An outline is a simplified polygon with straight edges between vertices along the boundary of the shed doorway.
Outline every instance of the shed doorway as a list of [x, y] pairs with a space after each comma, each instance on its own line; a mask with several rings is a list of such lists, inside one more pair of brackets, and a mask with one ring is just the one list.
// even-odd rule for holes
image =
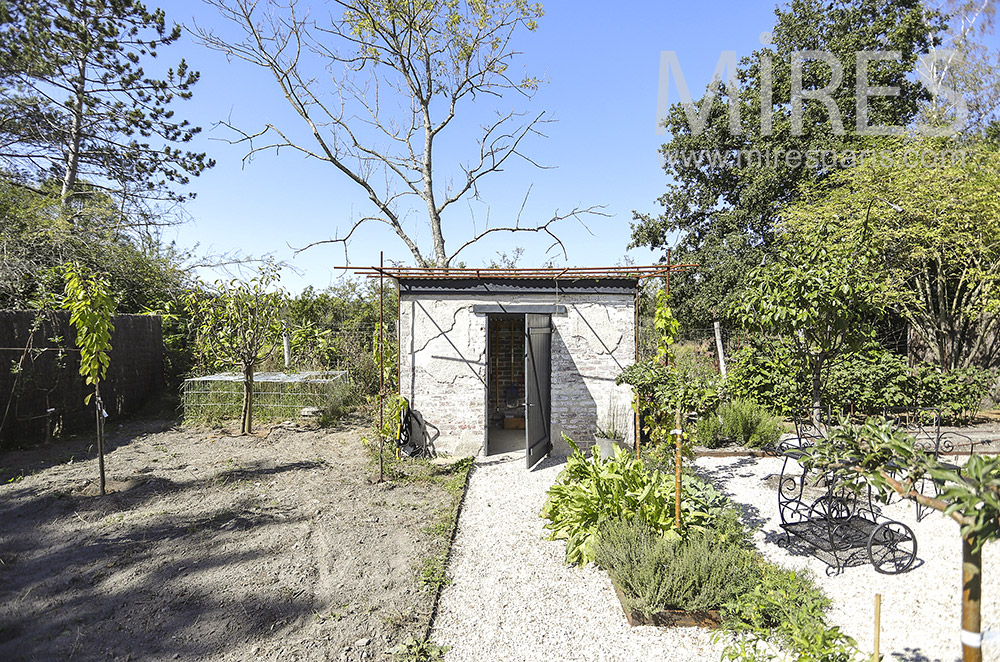
[[550, 435], [551, 421], [551, 315], [538, 313], [489, 315], [487, 321], [487, 423], [485, 446], [485, 455], [513, 452], [523, 448], [529, 469], [552, 451]]
[[525, 448], [526, 438], [525, 342], [525, 314], [497, 314], [488, 316], [488, 366], [486, 455], [512, 452]]

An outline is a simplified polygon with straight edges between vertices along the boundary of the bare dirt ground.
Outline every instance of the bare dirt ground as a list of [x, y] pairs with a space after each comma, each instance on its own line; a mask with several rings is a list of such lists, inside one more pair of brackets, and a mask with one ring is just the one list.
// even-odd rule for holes
[[109, 431], [108, 496], [97, 496], [97, 463], [87, 435], [25, 450], [0, 453], [0, 660], [386, 660], [387, 649], [410, 636], [423, 637], [430, 615], [434, 592], [420, 586], [421, 567], [448, 545], [448, 516], [458, 499], [451, 470], [424, 463], [407, 466], [391, 483], [371, 484], [372, 466], [358, 426], [332, 431], [274, 428], [266, 436], [238, 437], [219, 430], [178, 428], [169, 424], [131, 423]]

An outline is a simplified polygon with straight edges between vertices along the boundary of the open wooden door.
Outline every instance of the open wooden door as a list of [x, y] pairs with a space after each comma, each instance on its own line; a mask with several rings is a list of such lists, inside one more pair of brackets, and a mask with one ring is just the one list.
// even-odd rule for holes
[[551, 367], [551, 325], [550, 314], [525, 314], [526, 349], [525, 353], [526, 435], [526, 467], [531, 468], [552, 451], [552, 444], [550, 434], [550, 391]]

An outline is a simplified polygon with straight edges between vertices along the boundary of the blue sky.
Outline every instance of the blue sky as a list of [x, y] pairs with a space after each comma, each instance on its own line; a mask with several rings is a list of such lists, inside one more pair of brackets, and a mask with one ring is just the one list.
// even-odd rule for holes
[[[559, 226], [569, 252], [568, 261], [560, 253], [544, 254], [549, 242], [534, 234], [496, 234], [459, 257], [469, 266], [483, 266], [498, 252], [524, 246], [523, 266], [536, 266], [552, 255], [564, 266], [602, 266], [618, 264], [627, 253], [639, 264], [655, 263], [663, 254], [643, 249], [628, 250], [632, 210], [655, 211], [666, 181], [656, 153], [665, 138], [655, 133], [660, 51], [676, 50], [692, 93], [697, 97], [710, 80], [721, 50], [736, 50], [741, 57], [759, 46], [759, 35], [773, 26], [774, 1], [662, 2], [548, 2], [538, 30], [521, 39], [519, 66], [547, 80], [528, 105], [514, 98], [488, 102], [501, 111], [516, 106], [531, 111], [547, 110], [559, 121], [545, 126], [546, 138], [536, 138], [526, 145], [528, 155], [553, 169], [539, 170], [523, 165], [496, 175], [483, 190], [483, 202], [472, 210], [481, 222], [487, 210], [494, 225], [514, 217], [529, 186], [533, 188], [523, 217], [527, 221], [544, 220], [555, 211], [601, 204], [607, 216], [587, 219], [592, 236], [571, 220]], [[243, 164], [244, 148], [226, 143], [233, 134], [215, 124], [224, 118], [251, 132], [267, 122], [298, 128], [297, 120], [266, 71], [202, 48], [186, 34], [183, 41], [160, 52], [163, 65], [183, 57], [202, 74], [191, 101], [176, 103], [177, 112], [205, 129], [194, 148], [208, 153], [218, 164], [191, 183], [198, 197], [186, 207], [192, 219], [175, 231], [179, 245], [220, 252], [236, 250], [253, 255], [272, 253], [301, 272], [283, 274], [283, 287], [295, 293], [307, 285], [325, 287], [345, 274], [331, 267], [345, 263], [340, 245], [318, 246], [294, 257], [292, 248], [333, 236], [370, 208], [352, 183], [326, 163], [311, 161], [291, 152], [257, 154], [251, 163]], [[351, 265], [377, 265], [381, 249], [388, 260], [413, 261], [402, 242], [384, 226], [369, 225], [348, 247]], [[160, 4], [169, 20], [206, 27], [226, 26], [211, 7], [177, 0]], [[454, 245], [469, 237], [469, 209], [456, 206], [445, 223]], [[437, 161], [446, 166], [463, 140], [474, 141], [474, 126], [459, 126]], [[427, 231], [420, 235], [427, 247]]]

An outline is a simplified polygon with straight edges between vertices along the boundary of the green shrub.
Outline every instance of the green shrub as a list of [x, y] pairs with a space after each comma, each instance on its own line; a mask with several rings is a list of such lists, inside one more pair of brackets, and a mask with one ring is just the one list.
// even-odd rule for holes
[[754, 401], [743, 399], [735, 399], [719, 406], [719, 416], [721, 420], [721, 435], [738, 444], [752, 448], [760, 448], [774, 445], [785, 430], [780, 420]]
[[723, 445], [726, 440], [722, 431], [723, 426], [722, 419], [717, 411], [713, 411], [703, 416], [699, 417], [696, 427], [695, 438], [698, 444], [708, 448], [717, 448]]
[[[830, 365], [824, 376], [822, 395], [823, 405], [835, 411], [850, 411], [860, 415], [880, 415], [886, 407], [915, 406], [940, 409], [944, 420], [948, 422], [964, 422], [975, 414], [988, 394], [995, 375], [989, 371], [973, 367], [946, 371], [925, 362], [909, 367], [906, 357], [887, 351], [876, 344], [861, 351], [841, 357]], [[780, 415], [800, 414], [808, 409], [810, 377], [804, 367], [798, 365], [793, 356], [779, 344], [765, 341], [750, 344], [734, 354], [725, 387], [733, 398], [753, 401]]]
[[[808, 660], [812, 662], [846, 662], [863, 659], [854, 640], [826, 622], [825, 613], [831, 602], [815, 584], [809, 574], [787, 570], [761, 559], [759, 581], [752, 589], [738, 596], [723, 607], [723, 628], [715, 635], [716, 639], [729, 638], [721, 659], [746, 662], [782, 659]], [[792, 653], [791, 659], [782, 649]]]
[[614, 456], [604, 460], [598, 455], [587, 458], [571, 439], [564, 437], [573, 450], [565, 467], [549, 490], [541, 515], [551, 521], [544, 526], [552, 532], [550, 540], [566, 540], [566, 563], [584, 565], [593, 560], [598, 528], [603, 522], [635, 516], [656, 530], [667, 530], [673, 522], [673, 501], [671, 491], [657, 470], [649, 474], [641, 462], [616, 447]]
[[776, 343], [763, 341], [749, 344], [736, 352], [730, 359], [726, 387], [731, 397], [754, 401], [778, 415], [793, 415], [810, 399], [810, 381], [806, 370], [786, 348]]
[[329, 427], [352, 412], [361, 405], [364, 401], [353, 384], [345, 384], [340, 388], [336, 389], [332, 392], [320, 418], [319, 423], [321, 427]]
[[[323, 410], [325, 419], [331, 420], [349, 409], [356, 401], [354, 386], [344, 379], [325, 376], [304, 379], [274, 380], [263, 378], [260, 373], [255, 376], [253, 418], [256, 422], [264, 422], [297, 419], [302, 408], [317, 407]], [[239, 419], [243, 394], [243, 385], [240, 376], [234, 375], [229, 378], [193, 378], [185, 381], [182, 393], [185, 423], [210, 423]]]
[[[599, 527], [606, 522], [635, 517], [653, 529], [678, 539], [681, 533], [671, 529], [674, 522], [674, 481], [656, 469], [648, 470], [643, 462], [617, 447], [613, 457], [604, 460], [597, 454], [588, 458], [570, 438], [563, 436], [573, 451], [548, 494], [541, 516], [550, 520], [544, 527], [552, 532], [549, 539], [566, 541], [566, 559], [568, 563], [582, 565], [594, 560], [595, 548]], [[685, 475], [682, 479], [682, 520], [686, 531], [703, 529], [722, 513], [729, 501], [709, 483], [693, 475]]]
[[917, 400], [922, 406], [939, 408], [945, 421], [960, 423], [969, 421], [979, 411], [984, 399], [988, 396], [995, 377], [991, 371], [973, 367], [943, 371], [934, 366], [920, 363], [916, 368], [915, 380], [917, 384]]
[[859, 413], [881, 413], [885, 407], [905, 406], [913, 403], [916, 396], [913, 379], [906, 357], [889, 352], [876, 345], [855, 354], [847, 355], [832, 363], [824, 381], [823, 397], [825, 404], [832, 405], [833, 410], [848, 411], [853, 410]]
[[626, 609], [639, 611], [647, 616], [666, 609], [681, 609], [692, 611], [716, 609], [748, 590], [758, 581], [759, 567], [755, 553], [737, 545], [722, 543], [711, 529], [692, 533], [683, 540], [667, 537], [655, 531], [637, 518], [607, 522], [601, 527], [596, 548], [596, 562], [607, 570], [624, 595]]
[[751, 532], [743, 522], [740, 511], [735, 507], [730, 505], [724, 509], [720, 515], [713, 520], [711, 527], [717, 541], [722, 545], [734, 546], [750, 550], [755, 549], [751, 536]]

